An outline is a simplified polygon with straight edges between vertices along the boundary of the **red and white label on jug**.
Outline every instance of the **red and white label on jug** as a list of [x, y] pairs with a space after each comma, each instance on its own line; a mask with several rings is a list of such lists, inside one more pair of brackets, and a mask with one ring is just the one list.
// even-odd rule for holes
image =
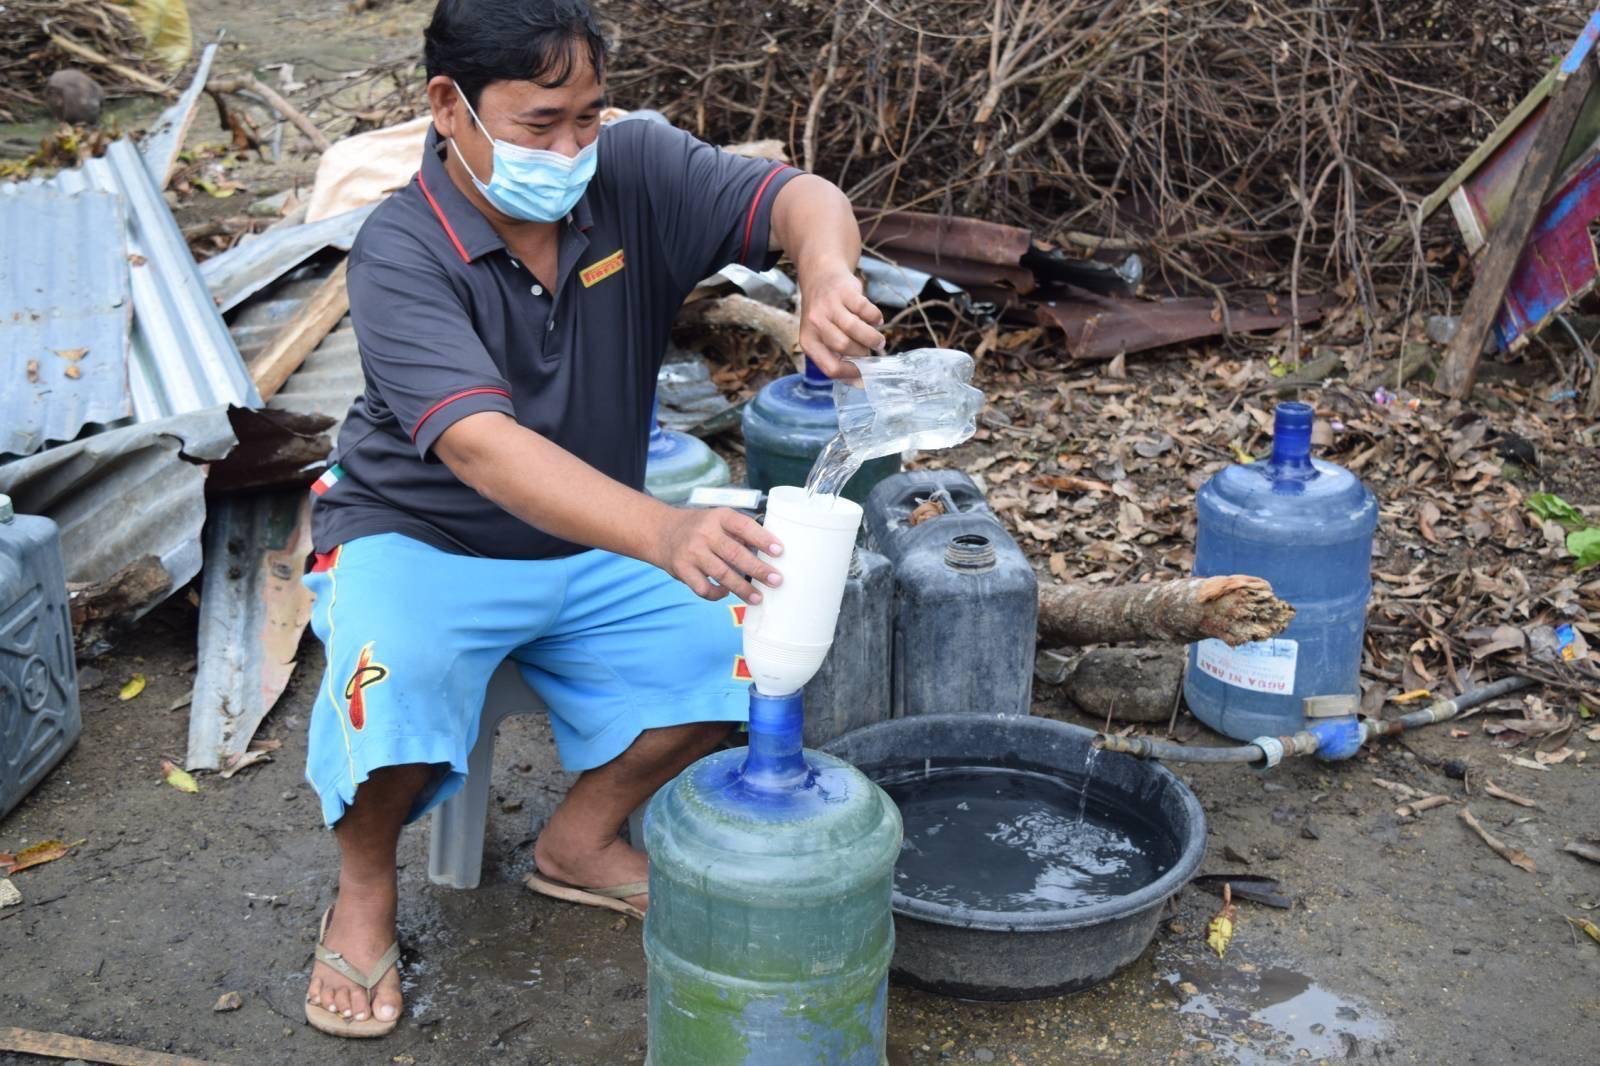
[[1196, 665], [1199, 670], [1226, 684], [1251, 691], [1271, 694], [1290, 695], [1294, 692], [1298, 644], [1293, 639], [1272, 639], [1231, 647], [1218, 639], [1204, 639], [1197, 644]]

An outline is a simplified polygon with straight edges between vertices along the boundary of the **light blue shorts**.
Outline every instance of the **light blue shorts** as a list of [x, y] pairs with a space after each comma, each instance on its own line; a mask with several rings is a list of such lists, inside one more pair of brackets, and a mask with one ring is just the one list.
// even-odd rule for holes
[[477, 735], [488, 678], [509, 657], [547, 706], [561, 763], [571, 772], [599, 767], [623, 753], [644, 730], [707, 721], [746, 721], [748, 714], [748, 679], [741, 656], [743, 607], [732, 598], [705, 602], [664, 572], [640, 561], [597, 550], [555, 560], [501, 560], [450, 554], [396, 533], [359, 538], [318, 559], [304, 581], [316, 596], [311, 625], [325, 646], [327, 667], [311, 716], [306, 777], [320, 797], [327, 825], [337, 822], [370, 772], [386, 766], [425, 763], [436, 770], [407, 819], [416, 820], [461, 787]]

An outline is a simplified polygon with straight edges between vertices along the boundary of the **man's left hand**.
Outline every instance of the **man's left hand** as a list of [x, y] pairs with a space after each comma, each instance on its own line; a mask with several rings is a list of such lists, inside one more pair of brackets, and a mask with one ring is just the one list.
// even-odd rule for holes
[[831, 378], [858, 378], [860, 372], [846, 360], [864, 356], [884, 348], [887, 340], [878, 328], [884, 321], [883, 313], [866, 297], [860, 280], [851, 272], [842, 269], [830, 272], [816, 279], [801, 278], [802, 310], [800, 341], [803, 352]]

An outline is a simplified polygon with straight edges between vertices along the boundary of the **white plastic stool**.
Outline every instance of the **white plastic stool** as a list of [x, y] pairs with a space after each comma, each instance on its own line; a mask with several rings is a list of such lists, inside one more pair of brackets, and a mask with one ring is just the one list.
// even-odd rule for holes
[[468, 772], [462, 788], [433, 812], [430, 831], [429, 877], [432, 883], [463, 889], [475, 889], [480, 883], [491, 781], [492, 758], [496, 731], [503, 720], [511, 715], [543, 712], [546, 708], [536, 693], [527, 685], [515, 663], [507, 659], [494, 672], [487, 687], [478, 736], [469, 757]]
[[[462, 889], [475, 889], [480, 883], [489, 800], [495, 735], [502, 720], [515, 714], [543, 713], [546, 708], [539, 696], [527, 685], [515, 663], [507, 659], [496, 669], [487, 687], [478, 736], [469, 757], [468, 773], [461, 789], [433, 812], [430, 828], [429, 878], [432, 883]], [[642, 816], [648, 800], [631, 814], [628, 823], [630, 840], [637, 847], [643, 848]]]

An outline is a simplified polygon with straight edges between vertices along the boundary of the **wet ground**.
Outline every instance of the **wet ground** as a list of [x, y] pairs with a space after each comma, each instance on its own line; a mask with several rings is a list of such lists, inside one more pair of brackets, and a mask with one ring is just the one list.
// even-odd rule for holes
[[[427, 883], [425, 826], [408, 831], [402, 844], [402, 924], [410, 1015], [392, 1038], [370, 1045], [338, 1045], [304, 1025], [301, 1004], [316, 919], [331, 898], [336, 856], [301, 774], [304, 722], [321, 663], [315, 642], [306, 643], [294, 683], [261, 732], [284, 743], [273, 759], [228, 780], [203, 775], [197, 796], [164, 785], [158, 763], [183, 752], [194, 655], [193, 611], [165, 606], [114, 652], [89, 664], [102, 680], [84, 696], [84, 738], [52, 777], [0, 825], [0, 850], [51, 838], [86, 841], [69, 857], [15, 875], [26, 902], [0, 912], [0, 1022], [231, 1062], [638, 1064], [644, 1059], [644, 976], [639, 924], [530, 895], [522, 886], [534, 830], [565, 788], [543, 720], [512, 719], [500, 731], [483, 887], [468, 892]], [[1459, 740], [1438, 729], [1347, 765], [1287, 764], [1267, 775], [1233, 768], [1178, 768], [1203, 800], [1212, 830], [1203, 872], [1271, 874], [1294, 903], [1285, 911], [1240, 902], [1236, 937], [1222, 960], [1203, 944], [1219, 898], [1191, 887], [1172, 906], [1149, 953], [1110, 983], [1070, 998], [1006, 1005], [961, 1003], [896, 987], [891, 996], [891, 1062], [1108, 1063], [1577, 1063], [1593, 1060], [1595, 1010], [1600, 1009], [1600, 946], [1575, 934], [1565, 919], [1600, 905], [1600, 872], [1560, 848], [1593, 825], [1594, 766], [1569, 762], [1540, 773], [1508, 766], [1478, 733]], [[1455, 759], [1542, 803], [1535, 811], [1476, 795], [1471, 806], [1487, 827], [1534, 858], [1538, 874], [1523, 873], [1490, 852], [1446, 806], [1406, 822], [1375, 776], [1462, 798], [1464, 785], [1428, 762]], [[116, 688], [136, 672], [150, 680], [140, 697], [120, 702]], [[239, 1011], [213, 1012], [218, 997], [233, 990], [244, 1000]]]
[[[161, 609], [93, 667], [102, 682], [84, 694], [84, 738], [52, 777], [0, 825], [0, 851], [51, 838], [85, 841], [69, 857], [16, 875], [24, 903], [0, 910], [0, 1025], [47, 1030], [226, 1062], [640, 1064], [644, 1050], [644, 972], [638, 924], [533, 896], [521, 886], [536, 826], [565, 791], [544, 721], [511, 719], [500, 732], [483, 886], [470, 892], [431, 887], [426, 878], [426, 826], [405, 835], [401, 907], [409, 1017], [391, 1038], [369, 1045], [338, 1044], [304, 1025], [301, 1003], [316, 919], [332, 897], [336, 855], [301, 776], [305, 720], [322, 662], [314, 641], [304, 646], [296, 679], [260, 734], [284, 743], [273, 759], [230, 780], [202, 776], [198, 796], [163, 785], [158, 763], [184, 753], [195, 644], [193, 611], [180, 602]], [[1206, 925], [1221, 900], [1194, 887], [1174, 901], [1147, 955], [1108, 984], [1070, 998], [1010, 1005], [961, 1003], [899, 988], [891, 993], [891, 1062], [898, 1066], [944, 1063], [1577, 1063], [1594, 1061], [1600, 950], [1567, 923], [1600, 907], [1600, 869], [1561, 851], [1563, 843], [1594, 829], [1596, 758], [1535, 771], [1511, 767], [1472, 724], [1468, 738], [1437, 729], [1343, 765], [1288, 764], [1266, 775], [1240, 769], [1179, 767], [1204, 803], [1212, 830], [1203, 872], [1274, 875], [1294, 905], [1283, 911], [1240, 902], [1236, 936], [1222, 960], [1204, 945]], [[353, 17], [342, 0], [238, 6], [190, 0], [199, 33], [230, 29], [220, 72], [295, 62], [297, 74], [345, 70], [412, 54], [429, 4], [390, 2]], [[1451, 760], [1473, 768], [1471, 807], [1487, 827], [1535, 860], [1535, 875], [1510, 866], [1470, 834], [1448, 806], [1405, 821], [1375, 776], [1467, 799]], [[306, 180], [312, 168], [291, 132], [284, 164], [240, 167], [250, 200]], [[1531, 811], [1480, 795], [1488, 773], [1502, 786], [1540, 801]], [[145, 693], [123, 703], [116, 688], [136, 672], [150, 678]], [[192, 141], [219, 140], [213, 112], [202, 107]], [[240, 993], [240, 1010], [212, 1011], [224, 992]], [[234, 210], [225, 202], [183, 206], [185, 222], [207, 208]], [[1039, 713], [1060, 713], [1046, 692]], [[0, 1063], [41, 1061], [0, 1053]]]

